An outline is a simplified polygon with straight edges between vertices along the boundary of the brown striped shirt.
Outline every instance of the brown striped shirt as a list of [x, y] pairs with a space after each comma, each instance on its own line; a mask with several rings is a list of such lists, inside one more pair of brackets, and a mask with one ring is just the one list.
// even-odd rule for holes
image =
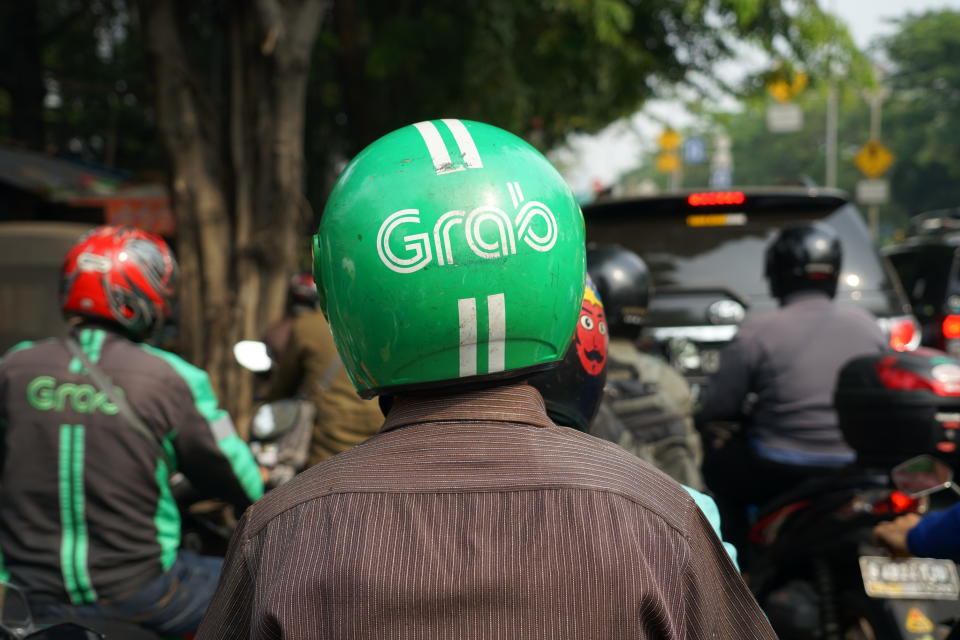
[[699, 509], [678, 484], [617, 446], [551, 423], [537, 391], [526, 385], [513, 385], [443, 397], [398, 399], [378, 436], [305, 472], [248, 509], [234, 537], [220, 584], [199, 632], [199, 639], [274, 638], [632, 638], [775, 638], [772, 631]]

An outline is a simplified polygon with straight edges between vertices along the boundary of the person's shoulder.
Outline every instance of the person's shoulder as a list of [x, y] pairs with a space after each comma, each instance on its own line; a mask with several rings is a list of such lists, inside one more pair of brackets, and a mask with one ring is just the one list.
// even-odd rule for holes
[[784, 314], [782, 308], [777, 309], [751, 313], [747, 315], [741, 323], [737, 325], [735, 339], [742, 341], [748, 339], [752, 340], [761, 335], [775, 329], [783, 322]]
[[208, 374], [202, 369], [192, 364], [182, 357], [172, 352], [143, 343], [130, 343], [133, 348], [132, 352], [141, 354], [143, 367], [150, 373], [155, 374], [164, 379], [180, 381], [195, 393], [210, 386]]
[[58, 348], [58, 340], [55, 338], [49, 338], [41, 341], [26, 340], [16, 343], [0, 356], [0, 365], [9, 365], [32, 360], [53, 348]]
[[388, 449], [397, 457], [402, 457], [404, 430], [381, 433], [370, 440], [306, 470], [287, 483], [271, 491], [248, 510], [247, 536], [252, 538], [276, 519], [293, 511], [321, 509], [320, 501], [337, 494], [361, 492], [365, 493], [484, 492], [488, 493], [539, 490], [595, 493], [598, 499], [617, 503], [627, 510], [644, 511], [662, 521], [682, 537], [690, 509], [696, 507], [691, 497], [670, 477], [615, 444], [569, 428], [557, 427], [549, 429], [537, 429], [535, 458], [555, 458], [556, 462], [546, 465], [537, 482], [518, 484], [515, 478], [504, 475], [502, 480], [471, 487], [468, 482], [450, 489], [406, 487], [398, 489], [378, 487], [373, 477], [382, 463], [381, 452]]
[[851, 304], [846, 304], [834, 301], [833, 308], [835, 315], [846, 318], [853, 319], [858, 322], [869, 323], [873, 325], [877, 325], [876, 316], [865, 309]]
[[294, 318], [291, 329], [291, 335], [301, 342], [332, 342], [332, 334], [328, 323], [322, 311], [318, 310], [303, 313]]
[[834, 317], [847, 324], [863, 331], [865, 335], [871, 335], [886, 344], [886, 339], [882, 330], [875, 316], [867, 310], [850, 304], [834, 303], [833, 307]]

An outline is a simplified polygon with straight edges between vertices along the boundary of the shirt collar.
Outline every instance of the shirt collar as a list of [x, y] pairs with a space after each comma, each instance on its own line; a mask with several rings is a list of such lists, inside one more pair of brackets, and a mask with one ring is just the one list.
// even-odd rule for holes
[[533, 387], [525, 383], [516, 383], [455, 394], [432, 396], [396, 396], [380, 432], [396, 429], [410, 424], [432, 422], [505, 422], [531, 425], [538, 427], [552, 427], [556, 425], [548, 418], [541, 394]]
[[819, 299], [827, 302], [831, 302], [831, 298], [827, 293], [813, 289], [803, 289], [790, 293], [784, 297], [782, 306], [787, 306], [799, 302], [807, 300]]

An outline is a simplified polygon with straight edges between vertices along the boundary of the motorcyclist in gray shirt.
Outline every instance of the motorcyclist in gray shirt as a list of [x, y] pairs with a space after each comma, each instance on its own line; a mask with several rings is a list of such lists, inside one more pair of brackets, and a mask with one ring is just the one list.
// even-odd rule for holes
[[854, 460], [854, 453], [843, 440], [832, 404], [832, 392], [839, 369], [851, 358], [888, 349], [886, 340], [874, 317], [859, 309], [834, 303], [842, 259], [840, 239], [830, 227], [819, 223], [783, 229], [767, 248], [765, 273], [773, 296], [781, 302], [779, 310], [746, 318], [734, 339], [721, 353], [719, 368], [711, 379], [696, 423], [701, 427], [715, 421], [740, 421], [742, 430], [719, 447], [708, 445], [704, 465], [705, 480], [720, 506], [727, 538], [742, 546], [746, 533], [748, 504], [761, 504], [811, 478], [825, 474]]

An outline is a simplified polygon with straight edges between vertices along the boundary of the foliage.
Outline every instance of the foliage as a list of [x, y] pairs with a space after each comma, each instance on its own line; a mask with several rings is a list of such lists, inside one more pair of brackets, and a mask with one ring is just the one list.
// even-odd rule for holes
[[[804, 125], [802, 130], [794, 133], [770, 133], [767, 129], [765, 114], [767, 103], [753, 103], [738, 113], [716, 114], [715, 119], [733, 142], [732, 148], [735, 182], [745, 185], [820, 185], [824, 183], [825, 163], [826, 99], [825, 91], [811, 91], [797, 101], [804, 111]], [[839, 102], [837, 187], [852, 193], [860, 176], [853, 163], [853, 157], [868, 136], [869, 120], [868, 110], [858, 91], [851, 89], [842, 93]]]
[[122, 0], [39, 0], [25, 3], [5, 3], [0, 12], [0, 52], [6, 60], [20, 59], [21, 65], [9, 65], [0, 72], [0, 84], [7, 92], [7, 101], [17, 105], [30, 100], [32, 93], [39, 91], [39, 103], [27, 106], [37, 110], [41, 128], [38, 132], [17, 130], [11, 120], [0, 115], [2, 136], [16, 143], [130, 171], [157, 169], [163, 166], [162, 151], [155, 138], [143, 50], [127, 7]]
[[[885, 81], [892, 91], [882, 110], [882, 140], [894, 153], [897, 160], [887, 175], [891, 182], [891, 203], [881, 208], [881, 217], [890, 225], [903, 226], [906, 216], [919, 211], [960, 205], [960, 83], [960, 70], [953, 63], [960, 55], [960, 12], [939, 11], [909, 16], [900, 22], [898, 32], [880, 44], [893, 72]], [[767, 131], [764, 112], [771, 99], [760, 94], [745, 102], [742, 111], [709, 114], [712, 122], [733, 140], [734, 180], [739, 184], [823, 184], [826, 93], [821, 82], [819, 90], [808, 91], [798, 100], [806, 114], [802, 132], [776, 135]], [[869, 138], [869, 110], [863, 96], [864, 83], [846, 81], [836, 84], [841, 92], [838, 132], [838, 186], [852, 195], [861, 176], [853, 163], [854, 155]]]
[[911, 15], [900, 21], [898, 32], [884, 43], [892, 68], [889, 83], [893, 92], [884, 107], [884, 136], [898, 158], [891, 171], [892, 193], [899, 206], [909, 213], [960, 205], [960, 70], [954, 61], [960, 59], [960, 12], [943, 10]]
[[[381, 134], [412, 121], [447, 116], [484, 120], [518, 133], [544, 149], [558, 144], [571, 132], [593, 132], [638, 109], [646, 99], [666, 93], [682, 82], [709, 92], [717, 87], [712, 65], [735, 54], [743, 42], [753, 43], [796, 63], [814, 65], [825, 41], [842, 34], [836, 57], [857, 58], [848, 35], [811, 0], [528, 0], [465, 0], [456, 4], [405, 0], [387, 4], [366, 0], [337, 1], [315, 52], [308, 106], [308, 157], [348, 158]], [[320, 201], [329, 167], [313, 163], [310, 168], [311, 201]]]

